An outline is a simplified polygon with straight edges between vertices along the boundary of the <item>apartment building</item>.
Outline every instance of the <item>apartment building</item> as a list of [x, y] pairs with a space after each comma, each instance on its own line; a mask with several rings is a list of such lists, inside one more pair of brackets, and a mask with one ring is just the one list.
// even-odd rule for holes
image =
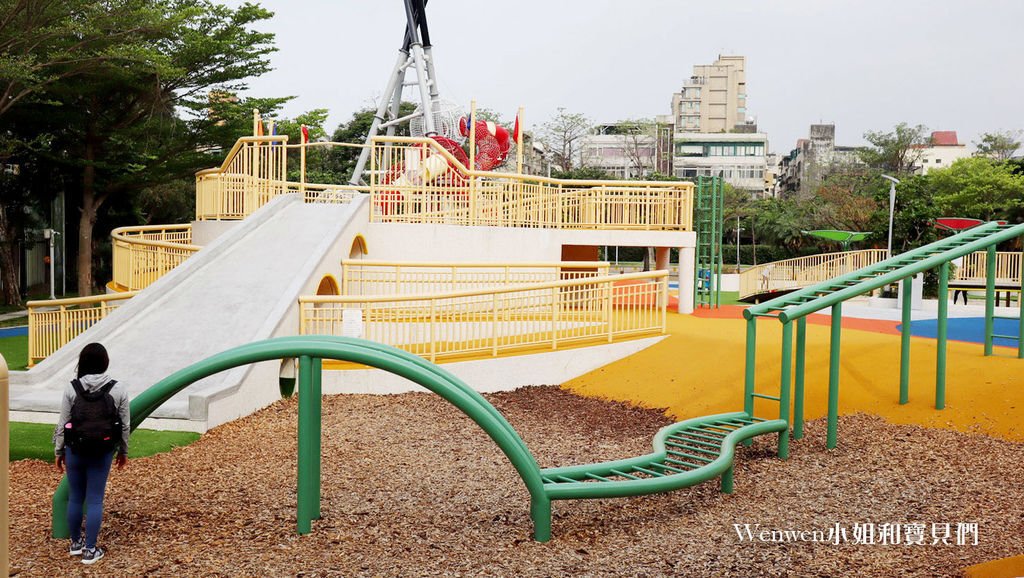
[[714, 63], [707, 65], [694, 65], [691, 77], [684, 83], [680, 92], [672, 95], [672, 111], [676, 132], [694, 132], [711, 133], [730, 132], [746, 122], [745, 56], [720, 56]]
[[674, 138], [673, 174], [679, 178], [690, 179], [700, 176], [720, 176], [728, 183], [737, 188], [748, 192], [753, 196], [760, 196], [764, 194], [767, 160], [768, 139], [765, 133], [677, 133]]
[[807, 138], [798, 140], [794, 149], [780, 159], [778, 163], [775, 195], [784, 197], [799, 193], [806, 194], [812, 193], [826, 176], [836, 172], [849, 170], [862, 165], [859, 155], [859, 147], [847, 146], [839, 146], [835, 144], [835, 124], [815, 124], [810, 126]]
[[929, 145], [921, 145], [916, 147], [917, 158], [913, 165], [915, 174], [926, 174], [931, 170], [949, 167], [954, 162], [961, 158], [971, 157], [971, 153], [965, 144], [959, 143], [956, 131], [932, 131]]
[[583, 166], [601, 169], [616, 178], [631, 179], [642, 179], [656, 170], [658, 154], [657, 129], [655, 123], [641, 122], [622, 122], [616, 123], [599, 124], [592, 129], [591, 133], [582, 139], [581, 154]]

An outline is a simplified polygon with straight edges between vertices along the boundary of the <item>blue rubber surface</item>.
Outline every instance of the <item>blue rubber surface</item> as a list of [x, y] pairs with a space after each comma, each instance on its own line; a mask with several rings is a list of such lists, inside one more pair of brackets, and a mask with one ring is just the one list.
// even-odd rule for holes
[[[949, 318], [947, 324], [947, 338], [951, 340], [979, 343], [984, 343], [984, 317], [972, 317], [970, 318]], [[933, 338], [937, 338], [937, 319], [912, 321], [911, 326], [911, 334], [915, 336]], [[1018, 320], [994, 319], [994, 333], [1005, 335], [1018, 335], [1019, 325]], [[1017, 339], [994, 338], [994, 344], [1000, 346], [1017, 347]], [[902, 326], [897, 326], [898, 330]]]
[[19, 327], [0, 328], [0, 338], [4, 337], [25, 336], [28, 334], [28, 326], [21, 326]]

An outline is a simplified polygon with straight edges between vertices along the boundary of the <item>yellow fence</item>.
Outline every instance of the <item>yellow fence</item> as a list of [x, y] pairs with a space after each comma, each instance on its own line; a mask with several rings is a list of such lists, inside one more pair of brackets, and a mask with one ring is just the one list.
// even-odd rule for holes
[[539, 176], [469, 170], [434, 140], [405, 137], [376, 137], [371, 157], [370, 186], [373, 203], [372, 219], [381, 222], [434, 223], [512, 227], [535, 227], [564, 229], [691, 230], [694, 184], [678, 181], [657, 182], [594, 180], [563, 180]]
[[244, 137], [239, 139], [229, 153], [220, 167], [200, 171], [196, 176], [196, 220], [236, 220], [244, 218], [277, 196], [286, 192], [286, 146], [288, 138], [285, 134], [280, 136]]
[[419, 295], [445, 292], [470, 291], [567, 280], [608, 276], [609, 263], [588, 261], [572, 262], [505, 263], [485, 262], [399, 262], [360, 260], [343, 260], [342, 265], [342, 295]]
[[30, 366], [50, 355], [103, 318], [126, 300], [134, 296], [137, 292], [122, 293], [76, 298], [41, 301], [31, 301], [27, 303], [29, 327], [28, 361]]
[[820, 254], [767, 263], [751, 267], [740, 273], [740, 299], [754, 295], [778, 291], [786, 291], [804, 287], [836, 277], [879, 262], [886, 258], [886, 251], [882, 249], [865, 250]]
[[[986, 282], [986, 273], [987, 255], [985, 251], [979, 251], [965, 256], [960, 264], [955, 270], [950, 281], [951, 286], [976, 286], [983, 287]], [[1022, 261], [1022, 254], [1018, 252], [996, 252], [996, 286], [1019, 288], [1021, 283]]]
[[191, 244], [191, 225], [154, 225], [150, 226], [120, 227], [111, 232], [113, 250], [113, 281], [117, 289], [125, 291], [135, 291], [143, 289], [180, 264], [201, 248]]
[[692, 230], [693, 183], [678, 181], [661, 182], [553, 179], [539, 176], [469, 170], [433, 139], [402, 137], [378, 137], [374, 138], [369, 187], [306, 183], [303, 170], [297, 183], [287, 181], [287, 151], [315, 146], [354, 146], [343, 143], [312, 143], [288, 146], [286, 135], [240, 138], [220, 167], [197, 172], [196, 219], [201, 220], [241, 220], [280, 194], [303, 191], [306, 202], [347, 202], [356, 194], [369, 192], [373, 198], [372, 220], [382, 222], [435, 223], [513, 227], [632, 230]]
[[563, 344], [589, 342], [610, 342], [616, 339], [665, 333], [668, 272], [654, 272], [513, 286], [508, 288], [420, 295], [348, 296], [306, 296], [300, 298], [300, 333], [357, 336], [395, 346], [431, 360], [481, 354], [495, 356], [503, 352], [535, 348], [556, 349]]

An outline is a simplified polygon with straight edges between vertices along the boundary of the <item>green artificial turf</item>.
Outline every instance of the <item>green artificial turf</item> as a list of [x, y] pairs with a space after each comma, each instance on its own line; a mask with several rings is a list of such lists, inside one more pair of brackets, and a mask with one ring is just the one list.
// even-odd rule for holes
[[4, 357], [10, 370], [24, 370], [27, 366], [28, 344], [28, 336], [14, 336], [12, 337], [0, 337], [0, 354]]
[[[12, 422], [9, 427], [10, 435], [10, 446], [9, 455], [11, 461], [25, 459], [38, 459], [52, 462], [54, 457], [52, 438], [54, 431], [54, 424]], [[129, 458], [143, 457], [169, 451], [175, 447], [187, 445], [199, 439], [200, 434], [189, 432], [163, 431], [140, 429], [131, 434]]]

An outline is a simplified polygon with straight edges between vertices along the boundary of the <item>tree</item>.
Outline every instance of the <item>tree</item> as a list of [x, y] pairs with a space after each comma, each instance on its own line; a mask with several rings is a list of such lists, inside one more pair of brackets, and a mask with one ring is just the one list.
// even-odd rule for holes
[[864, 134], [864, 138], [872, 145], [860, 150], [861, 160], [868, 166], [892, 173], [899, 174], [910, 174], [920, 159], [923, 152], [923, 147], [930, 142], [927, 133], [928, 129], [922, 125], [910, 126], [905, 123], [899, 123], [891, 132], [869, 131]]
[[592, 124], [588, 118], [581, 114], [567, 112], [565, 108], [559, 107], [554, 117], [541, 125], [541, 141], [547, 150], [553, 154], [555, 163], [561, 168], [562, 172], [568, 172], [580, 164], [580, 147], [579, 142], [588, 132]]
[[142, 0], [130, 0], [119, 2], [97, 2], [89, 0], [3, 0], [0, 21], [0, 118], [22, 102], [37, 98], [54, 83], [76, 79], [103, 65], [135, 66], [160, 57], [158, 51], [146, 42], [160, 26], [162, 16], [160, 8]]
[[[933, 220], [943, 215], [936, 205], [930, 182], [931, 173], [926, 176], [917, 175], [905, 177], [897, 187], [896, 202], [893, 217], [893, 254], [898, 254], [924, 245], [937, 239]], [[872, 238], [878, 240], [887, 239], [889, 224], [888, 220], [889, 186], [878, 187], [875, 193], [875, 202], [879, 209], [873, 213], [869, 223], [869, 228], [873, 233]]]
[[990, 158], [1000, 161], [1005, 161], [1010, 159], [1016, 152], [1020, 148], [1022, 132], [1018, 130], [1014, 131], [1008, 130], [991, 133], [983, 133], [979, 141], [974, 142], [977, 148], [976, 155]]
[[656, 151], [656, 143], [657, 125], [653, 119], [640, 118], [620, 121], [613, 127], [613, 134], [621, 135], [623, 156], [628, 160], [632, 174], [637, 177], [645, 178], [648, 173], [654, 170]]
[[1024, 175], [1015, 174], [1012, 166], [986, 157], [972, 157], [957, 160], [948, 168], [930, 171], [928, 175], [936, 206], [946, 215], [976, 218], [988, 221], [997, 219], [1020, 220], [1024, 211]]
[[868, 231], [872, 215], [881, 208], [874, 199], [881, 189], [889, 189], [875, 171], [834, 173], [824, 179], [816, 192], [813, 207], [814, 229], [835, 229], [851, 231]]
[[[88, 295], [93, 291], [93, 265], [94, 231], [101, 208], [113, 197], [132, 195], [152, 186], [186, 176], [211, 163], [209, 152], [224, 145], [217, 142], [223, 117], [211, 113], [217, 95], [236, 92], [246, 87], [240, 80], [269, 70], [268, 56], [273, 50], [273, 35], [252, 30], [250, 26], [271, 16], [270, 12], [248, 3], [233, 9], [204, 0], [167, 0], [143, 2], [101, 3], [106, 6], [136, 5], [141, 17], [151, 18], [155, 10], [157, 26], [146, 30], [143, 38], [152, 51], [149, 59], [127, 68], [112, 60], [103, 60], [72, 79], [64, 78], [51, 82], [40, 96], [47, 99], [34, 106], [51, 109], [59, 149], [37, 152], [48, 160], [78, 174], [79, 233], [77, 266], [79, 294]], [[92, 20], [79, 23], [90, 34], [96, 26]]]

